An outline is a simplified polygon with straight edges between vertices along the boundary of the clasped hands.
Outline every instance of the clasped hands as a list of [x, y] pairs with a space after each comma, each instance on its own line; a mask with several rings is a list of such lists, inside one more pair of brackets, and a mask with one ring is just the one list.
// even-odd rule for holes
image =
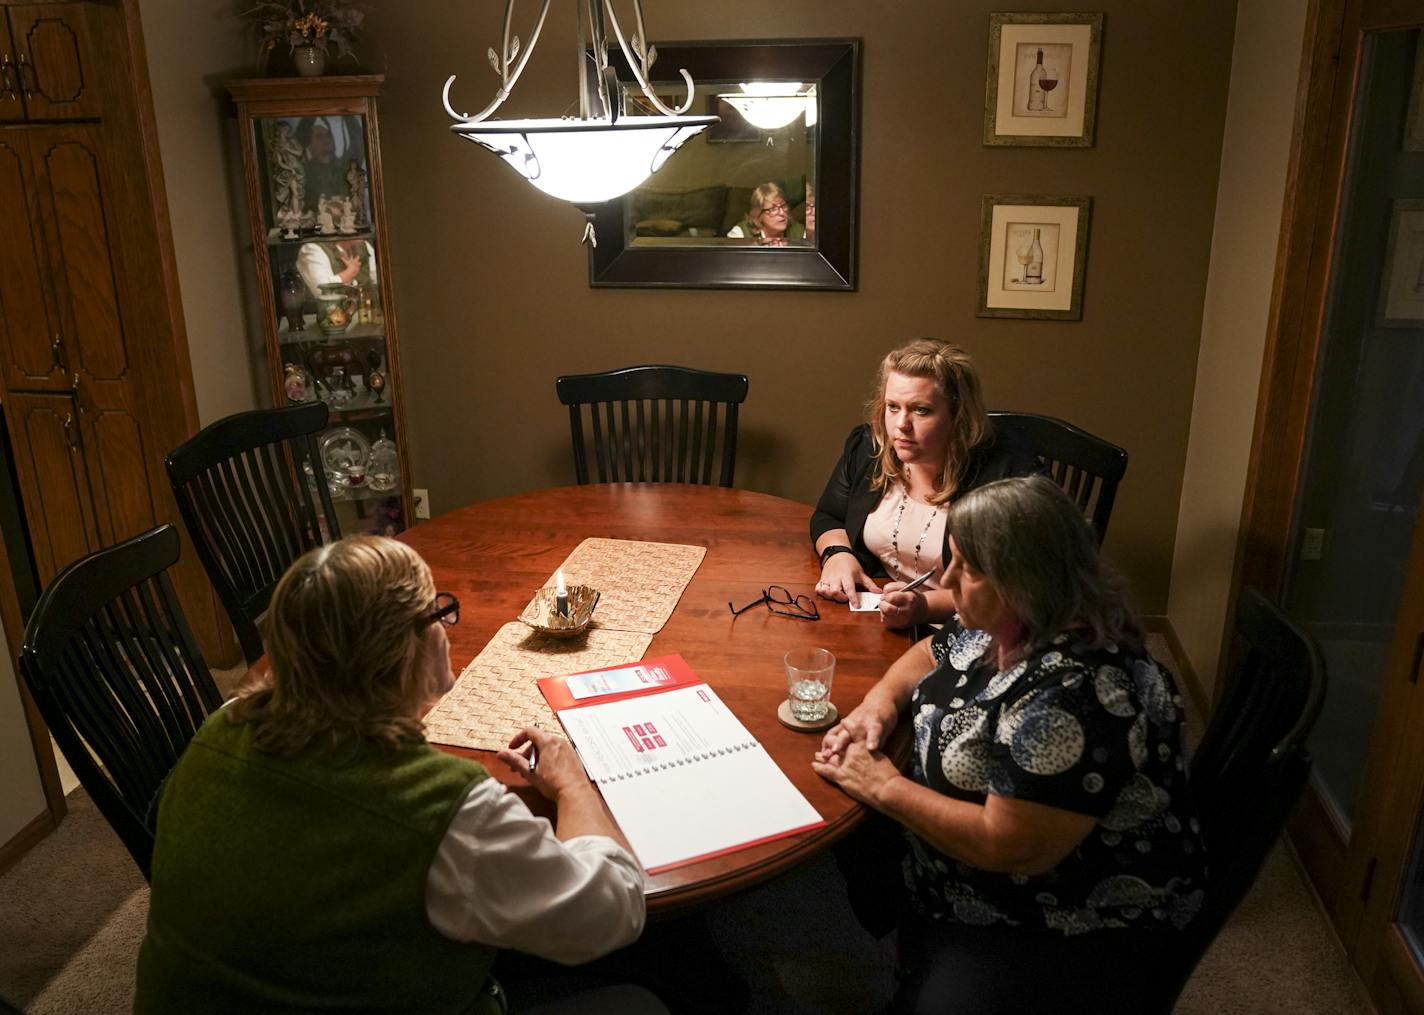
[[896, 723], [897, 713], [893, 706], [868, 699], [860, 704], [827, 732], [812, 761], [812, 767], [816, 774], [838, 785], [854, 799], [869, 806], [878, 807], [879, 793], [886, 784], [901, 776], [899, 770], [880, 749]]
[[904, 628], [927, 619], [928, 606], [921, 591], [903, 592], [906, 582], [888, 582], [882, 588], [866, 573], [853, 553], [839, 553], [829, 557], [823, 567], [821, 578], [816, 587], [817, 594], [824, 598], [839, 602], [849, 602], [851, 596], [859, 596], [861, 589], [881, 594], [879, 609], [883, 623], [889, 628]]

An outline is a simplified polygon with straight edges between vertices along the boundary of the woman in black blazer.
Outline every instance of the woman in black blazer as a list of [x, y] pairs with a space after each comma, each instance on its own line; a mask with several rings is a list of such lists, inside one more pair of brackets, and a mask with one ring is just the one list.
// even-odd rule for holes
[[[953, 601], [938, 585], [948, 558], [947, 507], [969, 490], [995, 480], [1034, 472], [1038, 466], [1032, 453], [996, 440], [984, 407], [979, 380], [970, 356], [955, 344], [920, 338], [890, 352], [880, 364], [875, 393], [867, 408], [867, 422], [852, 430], [809, 524], [811, 537], [822, 566], [818, 595], [843, 603], [864, 591], [880, 594], [881, 619], [895, 627], [945, 619], [953, 613]], [[905, 593], [904, 584], [930, 571], [931, 576], [922, 588]], [[891, 578], [882, 588], [876, 579]]]

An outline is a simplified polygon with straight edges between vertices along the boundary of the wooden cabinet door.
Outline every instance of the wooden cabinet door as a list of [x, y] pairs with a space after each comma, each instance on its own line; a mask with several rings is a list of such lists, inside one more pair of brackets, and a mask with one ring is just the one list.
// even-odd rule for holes
[[0, 123], [23, 120], [25, 115], [21, 91], [22, 87], [15, 51], [9, 29], [9, 23], [2, 8], [0, 10]]
[[47, 584], [63, 566], [101, 547], [93, 489], [86, 464], [77, 407], [68, 394], [32, 394], [12, 393], [5, 397], [4, 411], [11, 437], [13, 454], [40, 583]]
[[103, 108], [97, 90], [97, 75], [90, 64], [86, 5], [78, 3], [66, 4], [44, 3], [9, 7], [9, 19], [20, 89], [28, 119], [36, 120], [98, 118]]
[[112, 181], [105, 165], [106, 151], [97, 124], [28, 128], [32, 170], [37, 190], [53, 296], [57, 311], [58, 354], [59, 374], [52, 375], [54, 387], [68, 387], [76, 374], [87, 387], [124, 383], [129, 377], [129, 351], [124, 328], [126, 301], [135, 297], [122, 291], [115, 253], [123, 239], [114, 232], [118, 224], [110, 213], [123, 202], [109, 192]]
[[5, 223], [5, 235], [0, 244], [0, 368], [6, 386], [12, 389], [61, 389], [67, 381], [58, 346], [59, 330], [51, 293], [48, 248], [42, 227], [40, 186], [33, 173], [28, 131], [21, 129], [0, 130], [0, 222]]

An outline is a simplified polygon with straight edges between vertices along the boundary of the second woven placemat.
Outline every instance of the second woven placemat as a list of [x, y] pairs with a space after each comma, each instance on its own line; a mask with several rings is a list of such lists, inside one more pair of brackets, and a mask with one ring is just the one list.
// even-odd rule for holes
[[[699, 546], [591, 537], [582, 541], [561, 565], [566, 583], [591, 585], [602, 594], [593, 618], [595, 628], [655, 634], [665, 625], [706, 554], [706, 548]], [[554, 585], [552, 574], [545, 586]]]

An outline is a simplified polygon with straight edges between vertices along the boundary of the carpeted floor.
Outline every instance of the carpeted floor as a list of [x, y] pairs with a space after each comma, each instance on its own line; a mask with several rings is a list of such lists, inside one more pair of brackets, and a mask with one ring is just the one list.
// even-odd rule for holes
[[[136, 957], [147, 913], [148, 890], [128, 854], [81, 789], [69, 796], [70, 814], [61, 825], [0, 879], [0, 996], [32, 1015], [112, 1015], [130, 1010]], [[709, 931], [724, 957], [750, 981], [747, 1015], [789, 1015], [868, 1011], [888, 988], [893, 947], [862, 934], [850, 915], [834, 865], [821, 861], [769, 886], [725, 903], [708, 918]], [[1224, 1015], [1287, 1012], [1297, 1015], [1365, 1015], [1374, 1011], [1290, 852], [1281, 845], [1270, 855], [1259, 881], [1201, 963], [1176, 1008], [1178, 1015]], [[750, 947], [746, 927], [758, 927], [756, 948]]]

